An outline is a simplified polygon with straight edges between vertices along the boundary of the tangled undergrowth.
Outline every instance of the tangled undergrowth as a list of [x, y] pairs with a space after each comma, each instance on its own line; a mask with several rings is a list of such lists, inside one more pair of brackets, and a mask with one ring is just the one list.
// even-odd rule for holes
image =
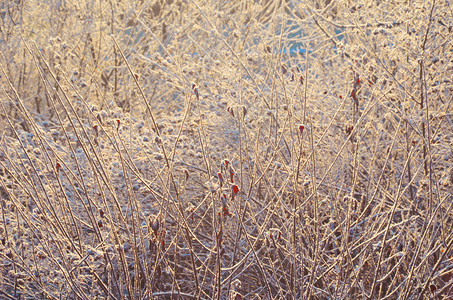
[[405, 4], [392, 1], [213, 1], [205, 0], [119, 1], [32, 1], [1, 2], [0, 109], [0, 297], [7, 299], [107, 298], [114, 299], [295, 299], [419, 299], [453, 297], [453, 199], [452, 10], [449, 1], [414, 1]]

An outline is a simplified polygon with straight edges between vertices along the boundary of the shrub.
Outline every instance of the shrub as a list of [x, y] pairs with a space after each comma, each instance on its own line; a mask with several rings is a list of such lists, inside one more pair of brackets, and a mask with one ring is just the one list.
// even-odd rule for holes
[[1, 4], [0, 192], [2, 212], [0, 223], [1, 295], [10, 298], [171, 298], [276, 298], [359, 299], [448, 297], [452, 295], [452, 117], [453, 19], [448, 1], [397, 3], [390, 1], [169, 1], [9, 1]]

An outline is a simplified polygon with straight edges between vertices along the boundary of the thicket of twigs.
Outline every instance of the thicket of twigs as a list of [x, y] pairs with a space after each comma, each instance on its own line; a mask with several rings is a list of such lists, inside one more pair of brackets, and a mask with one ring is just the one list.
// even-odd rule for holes
[[453, 9], [449, 1], [213, 1], [202, 0], [120, 1], [17, 1], [2, 1], [0, 40], [0, 187], [1, 207], [0, 230], [0, 298], [11, 299], [103, 298], [118, 299], [182, 298], [221, 299], [385, 299], [421, 299], [453, 296], [452, 204], [453, 166], [453, 77]]

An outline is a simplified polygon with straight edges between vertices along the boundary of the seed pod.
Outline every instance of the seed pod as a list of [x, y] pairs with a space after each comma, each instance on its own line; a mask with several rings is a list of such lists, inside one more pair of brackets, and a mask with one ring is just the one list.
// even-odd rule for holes
[[229, 211], [227, 206], [226, 206], [222, 209], [223, 211], [223, 215], [224, 217], [229, 216], [231, 217], [232, 215]]
[[239, 189], [237, 185], [233, 185], [232, 187], [232, 191], [234, 196], [238, 194], [237, 193], [239, 192]]
[[197, 99], [198, 101], [199, 99], [199, 93], [198, 88], [194, 83], [192, 86], [192, 89]]
[[231, 167], [230, 172], [230, 179], [231, 183], [234, 183], [234, 175], [235, 173], [233, 169]]
[[305, 128], [305, 127], [302, 123], [300, 126], [299, 124], [299, 129], [302, 134], [303, 132]]
[[357, 102], [359, 100], [357, 98], [355, 89], [353, 89], [351, 93], [351, 98], [352, 96], [353, 100]]
[[95, 132], [95, 136], [98, 137], [98, 126], [96, 125], [94, 125], [93, 128]]
[[346, 132], [349, 136], [351, 134], [354, 128], [352, 125], [351, 126], [347, 126], [346, 128]]
[[228, 107], [227, 110], [234, 118], [234, 114], [233, 107]]
[[229, 161], [225, 159], [221, 164], [221, 172], [226, 171], [228, 170], [229, 162]]
[[218, 175], [220, 187], [224, 186], [223, 185], [223, 180], [224, 182], [222, 174], [219, 172], [218, 171]]

